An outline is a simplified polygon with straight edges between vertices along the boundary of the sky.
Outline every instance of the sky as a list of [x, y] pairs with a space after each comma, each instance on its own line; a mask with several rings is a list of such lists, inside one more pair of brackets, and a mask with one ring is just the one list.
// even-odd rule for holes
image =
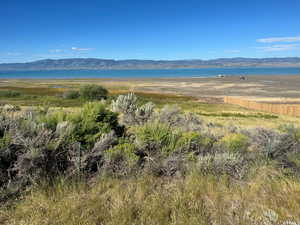
[[0, 63], [25, 62], [49, 58], [76, 58], [80, 57], [89, 58], [122, 59], [205, 59], [237, 57], [291, 57], [300, 56], [300, 0], [294, 0], [137, 0], [7, 0], [0, 0]]

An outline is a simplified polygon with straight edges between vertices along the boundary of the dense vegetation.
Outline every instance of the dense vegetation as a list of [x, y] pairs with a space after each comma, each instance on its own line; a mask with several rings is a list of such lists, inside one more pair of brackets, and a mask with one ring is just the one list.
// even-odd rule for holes
[[160, 109], [150, 102], [142, 102], [133, 94], [120, 96], [111, 102], [105, 100], [86, 103], [80, 110], [53, 110], [49, 108], [33, 108], [19, 111], [3, 109], [0, 116], [0, 201], [3, 206], [0, 211], [0, 223], [9, 224], [162, 224], [299, 224], [300, 220], [300, 180], [300, 127], [293, 125], [281, 126], [277, 129], [255, 128], [248, 129], [207, 122], [194, 113], [185, 113], [177, 106], [167, 105]]

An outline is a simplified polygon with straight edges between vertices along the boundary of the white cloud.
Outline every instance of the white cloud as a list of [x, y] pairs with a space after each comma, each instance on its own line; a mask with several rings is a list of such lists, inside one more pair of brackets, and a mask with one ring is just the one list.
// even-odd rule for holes
[[19, 52], [18, 52], [8, 52], [7, 55], [10, 56], [19, 56], [23, 54]]
[[296, 36], [292, 37], [278, 37], [264, 38], [258, 39], [255, 41], [262, 43], [267, 43], [282, 42], [300, 42], [300, 36]]
[[54, 53], [59, 53], [65, 51], [62, 49], [50, 49], [49, 52]]
[[229, 53], [240, 53], [242, 51], [235, 49], [231, 50], [227, 50], [224, 52]]
[[71, 50], [76, 51], [89, 51], [94, 49], [91, 48], [84, 48], [72, 47]]
[[259, 49], [265, 52], [271, 52], [282, 51], [299, 50], [300, 48], [300, 44], [284, 44], [280, 45], [273, 45], [269, 46], [257, 47], [257, 49]]

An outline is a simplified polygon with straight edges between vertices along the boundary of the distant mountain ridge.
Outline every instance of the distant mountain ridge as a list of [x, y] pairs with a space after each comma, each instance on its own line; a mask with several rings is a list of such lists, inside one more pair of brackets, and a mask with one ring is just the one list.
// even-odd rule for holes
[[29, 70], [60, 70], [83, 69], [161, 69], [184, 68], [193, 68], [226, 67], [300, 67], [300, 57], [286, 57], [282, 58], [223, 58], [207, 60], [196, 59], [192, 60], [139, 60], [135, 59], [123, 60], [103, 59], [93, 58], [79, 58], [57, 59], [48, 59], [22, 63], [4, 63], [0, 64], [0, 71]]

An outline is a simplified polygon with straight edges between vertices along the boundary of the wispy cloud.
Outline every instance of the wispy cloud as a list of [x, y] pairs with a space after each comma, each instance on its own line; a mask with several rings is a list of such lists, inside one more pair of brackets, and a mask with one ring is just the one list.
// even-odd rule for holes
[[300, 42], [300, 36], [296, 36], [292, 37], [277, 37], [265, 38], [257, 39], [256, 41], [260, 43], [267, 43], [282, 42]]
[[53, 53], [57, 53], [64, 52], [64, 50], [62, 49], [50, 49], [49, 52]]
[[232, 50], [225, 50], [226, 53], [236, 53], [234, 54], [239, 53], [241, 52], [241, 50], [235, 49], [234, 49]]
[[269, 52], [284, 51], [299, 50], [300, 48], [300, 44], [284, 44], [280, 45], [274, 45], [268, 46], [258, 47], [256, 48], [265, 52]]
[[11, 56], [19, 56], [23, 54], [19, 52], [9, 52], [7, 53], [6, 54], [6, 55]]
[[89, 51], [94, 49], [91, 48], [82, 48], [76, 47], [72, 47], [71, 50], [76, 51]]

